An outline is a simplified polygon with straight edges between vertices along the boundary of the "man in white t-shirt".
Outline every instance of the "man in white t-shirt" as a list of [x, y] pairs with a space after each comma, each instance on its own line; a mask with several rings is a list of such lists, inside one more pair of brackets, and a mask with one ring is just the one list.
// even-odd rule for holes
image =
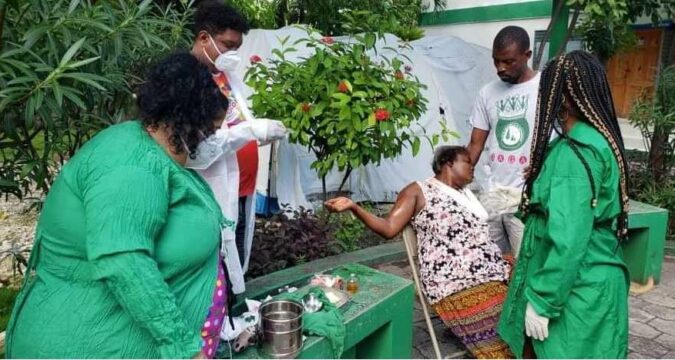
[[487, 158], [487, 188], [480, 198], [491, 211], [489, 222], [490, 228], [490, 236], [505, 253], [511, 252], [517, 258], [523, 231], [523, 223], [514, 216], [520, 198], [519, 194], [524, 183], [523, 172], [529, 164], [531, 138], [534, 125], [540, 75], [527, 65], [532, 54], [529, 37], [525, 29], [515, 26], [507, 26], [498, 33], [494, 40], [492, 54], [497, 73], [501, 81], [494, 81], [483, 87], [480, 91], [470, 118], [473, 128], [468, 149], [474, 166], [484, 151]]

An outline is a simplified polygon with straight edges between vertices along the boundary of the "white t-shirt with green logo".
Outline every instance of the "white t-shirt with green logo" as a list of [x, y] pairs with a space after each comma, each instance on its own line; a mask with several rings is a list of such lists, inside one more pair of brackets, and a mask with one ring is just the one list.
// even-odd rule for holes
[[541, 75], [537, 73], [533, 78], [526, 82], [518, 84], [511, 84], [498, 80], [490, 83], [483, 87], [480, 91], [470, 118], [473, 127], [484, 130], [489, 131], [484, 152], [480, 158], [487, 157], [487, 163], [490, 168], [488, 186], [500, 185], [521, 188], [524, 182], [522, 172], [530, 162], [530, 148], [536, 113], [538, 90]]

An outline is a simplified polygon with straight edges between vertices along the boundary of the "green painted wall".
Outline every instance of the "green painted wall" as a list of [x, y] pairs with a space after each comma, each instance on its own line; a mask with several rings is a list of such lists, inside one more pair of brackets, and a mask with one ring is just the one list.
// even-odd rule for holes
[[438, 13], [423, 13], [420, 20], [420, 26], [487, 22], [539, 18], [551, 16], [552, 8], [552, 0], [539, 0], [527, 2], [510, 4], [477, 7], [442, 11]]

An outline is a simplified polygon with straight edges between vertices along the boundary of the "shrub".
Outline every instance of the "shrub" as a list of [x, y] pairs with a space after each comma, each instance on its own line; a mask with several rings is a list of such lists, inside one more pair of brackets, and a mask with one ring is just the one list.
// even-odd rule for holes
[[46, 192], [56, 171], [83, 143], [100, 129], [131, 117], [133, 101], [132, 90], [140, 81], [139, 76], [153, 60], [178, 46], [187, 46], [191, 35], [184, 29], [191, 15], [187, 1], [178, 9], [172, 6], [161, 8], [149, 0], [140, 1], [132, 0], [101, 1], [85, 0], [57, 1], [39, 0], [9, 1], [0, 1], [0, 124], [0, 194], [11, 194], [22, 197], [35, 188]]
[[251, 99], [254, 112], [261, 117], [281, 119], [290, 131], [289, 140], [309, 148], [317, 158], [311, 166], [323, 180], [323, 194], [326, 195], [325, 176], [336, 167], [344, 173], [341, 189], [352, 170], [370, 163], [380, 164], [381, 160], [393, 158], [401, 154], [404, 147], [410, 147], [414, 156], [418, 152], [422, 138], [428, 139], [432, 146], [437, 144], [441, 136], [447, 140], [448, 132], [426, 136], [423, 128], [416, 121], [425, 112], [427, 101], [420, 92], [425, 86], [420, 83], [409, 60], [402, 55], [391, 59], [382, 56], [382, 62], [374, 62], [369, 54], [377, 51], [375, 45], [378, 34], [371, 32], [353, 36], [352, 41], [337, 42], [331, 37], [321, 37], [309, 30], [307, 37], [297, 41], [295, 45], [304, 44], [314, 52], [298, 63], [286, 59], [286, 55], [297, 50], [287, 44], [288, 38], [282, 40], [282, 49], [273, 50], [274, 57], [267, 64], [262, 61], [253, 61], [245, 79], [254, 91]]
[[259, 220], [256, 227], [247, 277], [252, 278], [310, 261], [341, 253], [341, 248], [335, 240], [334, 235], [336, 229], [334, 225], [330, 223], [325, 213], [315, 215], [311, 210], [303, 208], [291, 210], [285, 205], [282, 212], [264, 220]]

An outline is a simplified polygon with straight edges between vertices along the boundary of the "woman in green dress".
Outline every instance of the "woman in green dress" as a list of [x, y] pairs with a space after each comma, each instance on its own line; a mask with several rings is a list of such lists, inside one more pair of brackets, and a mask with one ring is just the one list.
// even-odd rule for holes
[[149, 71], [146, 81], [137, 92], [141, 121], [130, 121], [109, 127], [90, 140], [63, 168], [45, 200], [36, 231], [35, 241], [25, 283], [16, 301], [7, 332], [7, 356], [13, 358], [176, 358], [209, 357], [203, 344], [212, 332], [205, 328], [205, 321], [214, 309], [221, 315], [224, 307], [212, 306], [214, 295], [224, 287], [219, 260], [220, 229], [224, 218], [208, 186], [197, 174], [184, 168], [187, 156], [193, 156], [200, 140], [213, 133], [219, 119], [223, 119], [228, 102], [214, 83], [208, 70], [190, 54], [180, 53], [168, 56]]
[[[521, 208], [525, 222], [524, 240], [512, 279], [498, 329], [517, 357], [532, 356], [539, 358], [626, 358], [628, 337], [628, 293], [629, 279], [619, 242], [626, 236], [628, 203], [626, 184], [626, 164], [622, 139], [604, 69], [594, 56], [582, 51], [575, 51], [551, 61], [542, 73], [529, 176], [526, 182]], [[553, 129], [559, 136], [549, 143]]]

